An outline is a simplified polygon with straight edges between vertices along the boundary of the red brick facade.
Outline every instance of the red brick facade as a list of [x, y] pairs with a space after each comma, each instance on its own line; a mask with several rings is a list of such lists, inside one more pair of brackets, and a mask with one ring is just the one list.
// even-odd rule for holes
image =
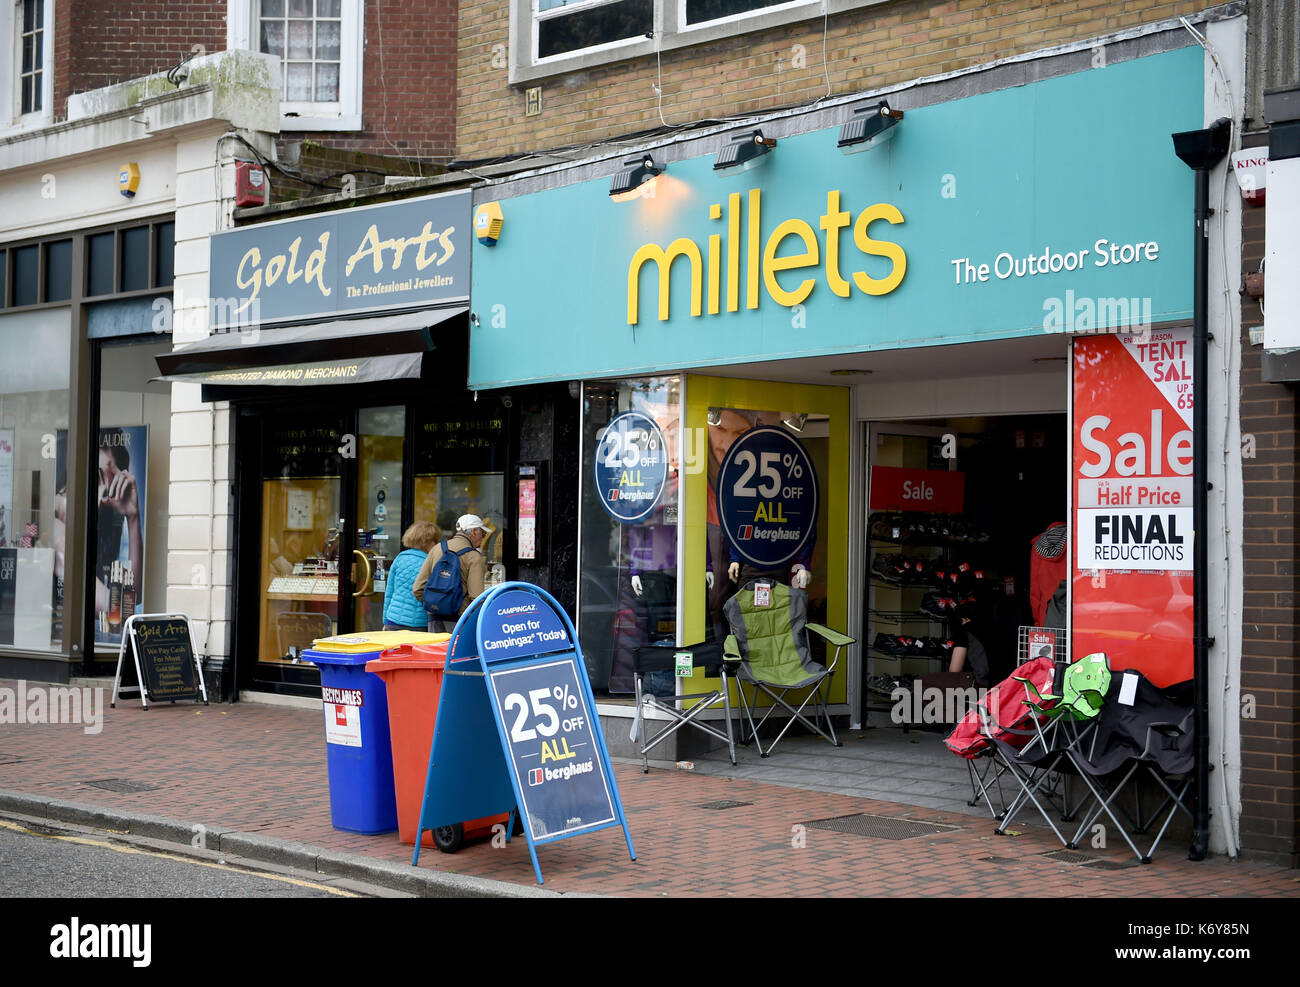
[[[1297, 732], [1297, 710], [1300, 706], [1300, 664], [1297, 660], [1297, 591], [1300, 586], [1295, 521], [1298, 410], [1295, 385], [1264, 383], [1261, 378], [1261, 346], [1250, 344], [1250, 328], [1264, 324], [1259, 303], [1243, 296], [1240, 412], [1243, 443], [1244, 542], [1243, 547], [1244, 582], [1241, 687], [1243, 697], [1241, 842], [1244, 853], [1281, 858], [1292, 866], [1300, 866], [1300, 743]], [[1243, 273], [1258, 271], [1264, 251], [1265, 207], [1246, 208], [1243, 219]], [[1247, 142], [1265, 145], [1263, 136]], [[1247, 699], [1254, 698], [1253, 718]]]
[[425, 0], [416, 3], [399, 0], [367, 0], [365, 7], [365, 50], [363, 74], [363, 132], [284, 133], [283, 139], [307, 138], [329, 147], [395, 157], [448, 160], [455, 154], [457, 10], [457, 0]]
[[[454, 154], [456, 107], [457, 0], [366, 0], [362, 88], [362, 132], [284, 133], [283, 140], [309, 139], [323, 146], [389, 156], [447, 160]], [[55, 5], [54, 58], [54, 115], [63, 119], [68, 95], [118, 83], [168, 69], [187, 55], [197, 43], [210, 53], [227, 48], [227, 3], [223, 0], [168, 2], [161, 0], [61, 0]]]
[[202, 44], [207, 51], [220, 51], [226, 48], [226, 3], [209, 0], [184, 0], [175, 3], [164, 0], [60, 0], [55, 5], [54, 74], [54, 113], [57, 119], [65, 116], [67, 96], [125, 81], [168, 69], [190, 53], [193, 45]]

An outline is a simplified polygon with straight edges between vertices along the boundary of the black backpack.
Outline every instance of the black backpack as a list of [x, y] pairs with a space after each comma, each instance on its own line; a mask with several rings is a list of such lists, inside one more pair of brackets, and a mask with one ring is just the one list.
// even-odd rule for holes
[[442, 541], [442, 554], [433, 567], [424, 591], [422, 600], [424, 609], [431, 617], [443, 619], [458, 619], [464, 596], [464, 590], [459, 561], [459, 556], [473, 549], [472, 545], [454, 553], [450, 550], [446, 539]]

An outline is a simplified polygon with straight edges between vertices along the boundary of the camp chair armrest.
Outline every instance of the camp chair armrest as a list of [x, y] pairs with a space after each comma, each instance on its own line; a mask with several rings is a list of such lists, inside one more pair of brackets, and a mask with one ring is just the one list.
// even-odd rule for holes
[[829, 644], [838, 647], [843, 647], [855, 643], [856, 639], [833, 630], [821, 624], [809, 622], [805, 624], [806, 630], [816, 634]]
[[730, 662], [738, 662], [742, 660], [737, 637], [733, 634], [728, 634], [724, 642], [723, 649], [724, 659]]

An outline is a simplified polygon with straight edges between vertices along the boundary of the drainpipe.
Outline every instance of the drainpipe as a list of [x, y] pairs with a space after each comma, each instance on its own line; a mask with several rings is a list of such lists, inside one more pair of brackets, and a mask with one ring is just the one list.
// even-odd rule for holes
[[1208, 854], [1209, 830], [1209, 700], [1208, 649], [1213, 640], [1208, 636], [1207, 505], [1208, 495], [1207, 458], [1208, 322], [1209, 174], [1228, 153], [1231, 137], [1231, 121], [1224, 116], [1203, 130], [1172, 134], [1176, 155], [1195, 172], [1193, 375], [1195, 386], [1193, 413], [1193, 483], [1194, 651], [1195, 802], [1193, 843], [1188, 854], [1190, 860], [1203, 860]]

